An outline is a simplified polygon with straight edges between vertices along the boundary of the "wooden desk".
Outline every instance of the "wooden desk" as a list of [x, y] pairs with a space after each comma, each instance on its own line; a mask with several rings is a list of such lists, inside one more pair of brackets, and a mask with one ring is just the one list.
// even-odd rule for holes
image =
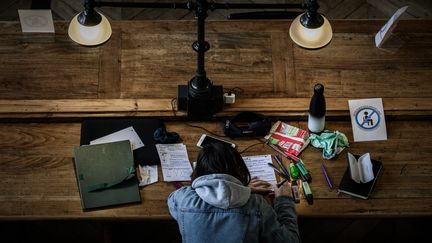
[[[18, 123], [15, 124], [0, 124], [0, 157], [1, 165], [0, 214], [2, 219], [64, 219], [87, 218], [118, 219], [169, 218], [165, 199], [174, 188], [172, 185], [162, 182], [141, 189], [142, 204], [121, 206], [110, 209], [82, 212], [73, 167], [71, 147], [79, 145], [80, 123], [51, 123], [47, 124], [37, 123], [32, 124]], [[369, 150], [373, 157], [382, 159], [384, 167], [373, 194], [369, 200], [352, 199], [346, 196], [338, 196], [335, 191], [330, 191], [320, 170], [321, 152], [309, 146], [304, 152], [304, 160], [313, 177], [311, 185], [314, 196], [314, 205], [308, 205], [304, 199], [296, 208], [300, 217], [386, 217], [395, 216], [399, 217], [432, 215], [432, 166], [430, 158], [432, 157], [432, 132], [429, 121], [393, 121], [387, 123], [389, 139], [385, 141], [375, 142], [352, 143], [348, 151], [361, 154]], [[167, 129], [179, 132], [188, 148], [190, 159], [195, 161], [197, 151], [196, 142], [203, 131], [197, 128], [192, 128], [180, 122], [167, 122]], [[337, 185], [347, 165], [344, 152], [339, 158], [326, 164], [330, 175], [335, 185]], [[353, 141], [350, 122], [336, 121], [327, 123], [329, 129], [336, 129], [347, 134], [348, 138]], [[245, 155], [273, 153], [266, 145], [259, 145], [252, 147]], [[221, 134], [220, 123], [193, 123], [205, 126], [210, 131]], [[236, 140], [240, 151], [249, 145], [255, 144], [257, 140]], [[306, 127], [306, 122], [293, 122], [295, 126]]]
[[[132, 219], [169, 218], [165, 200], [174, 187], [163, 182], [141, 189], [143, 203], [89, 212], [82, 212], [72, 162], [72, 148], [79, 144], [80, 120], [87, 117], [140, 116], [160, 116], [166, 120], [168, 130], [179, 132], [189, 150], [190, 159], [195, 160], [197, 150], [195, 143], [203, 130], [189, 127], [180, 121], [185, 114], [173, 119], [171, 99], [175, 97], [177, 84], [184, 84], [193, 76], [195, 69], [195, 56], [189, 45], [195, 40], [195, 22], [114, 22], [114, 36], [107, 44], [96, 48], [83, 48], [72, 43], [66, 36], [66, 23], [56, 23], [57, 34], [21, 35], [19, 23], [0, 23], [0, 130], [0, 219], [14, 220], [53, 219]], [[289, 21], [221, 22], [209, 22], [206, 31], [212, 48], [207, 54], [207, 73], [214, 82], [228, 88], [241, 87], [246, 91], [238, 95], [237, 104], [227, 107], [218, 116], [231, 115], [243, 110], [252, 110], [283, 119], [304, 129], [308, 104], [314, 83], [324, 83], [328, 107], [327, 128], [344, 132], [352, 142], [352, 133], [348, 113], [347, 99], [382, 96], [387, 117], [388, 141], [352, 143], [349, 152], [358, 153], [371, 152], [373, 158], [382, 158], [384, 169], [370, 200], [356, 200], [330, 192], [320, 170], [321, 153], [310, 147], [304, 153], [304, 160], [313, 177], [312, 188], [315, 200], [311, 207], [304, 200], [296, 207], [300, 217], [411, 217], [432, 215], [432, 105], [432, 21], [401, 21], [396, 36], [402, 41], [402, 45], [392, 44], [385, 50], [374, 48], [373, 35], [385, 21], [332, 21], [336, 35], [330, 45], [322, 50], [312, 52], [301, 49], [292, 44], [288, 36]], [[329, 174], [337, 186], [346, 167], [345, 152], [339, 159], [327, 164]], [[217, 122], [197, 122], [215, 133], [223, 133]], [[245, 154], [263, 154], [273, 152], [265, 146], [255, 146]], [[235, 140], [241, 150], [257, 142], [254, 140]]]

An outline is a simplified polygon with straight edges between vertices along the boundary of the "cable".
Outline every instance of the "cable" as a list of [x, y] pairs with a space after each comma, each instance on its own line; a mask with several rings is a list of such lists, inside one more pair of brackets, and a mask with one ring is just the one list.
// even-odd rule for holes
[[178, 98], [173, 98], [171, 101], [172, 112], [173, 112], [174, 117], [176, 117], [176, 114], [174, 106], [174, 101], [178, 100], [176, 99]]
[[258, 145], [262, 145], [265, 143], [261, 142], [260, 143], [256, 143], [251, 145], [247, 147], [238, 153], [241, 154], [245, 152], [251, 148]]
[[236, 93], [244, 93], [244, 90], [242, 88], [238, 87], [233, 87], [235, 88], [227, 89], [225, 89], [225, 91], [227, 90], [227, 92], [230, 96], [232, 92]]
[[267, 144], [267, 140], [255, 137], [254, 139], [260, 142], [265, 144], [266, 142]]
[[[190, 124], [186, 122], [183, 124], [187, 124], [186, 125], [194, 128], [198, 128], [212, 135], [219, 137], [228, 137], [225, 135], [220, 135], [210, 131], [207, 129], [203, 127], [196, 125]], [[176, 99], [178, 98], [173, 98], [171, 101], [171, 106], [174, 117], [176, 117], [175, 107], [174, 105], [174, 101], [178, 100]]]
[[189, 126], [194, 128], [198, 128], [205, 131], [206, 132], [212, 135], [219, 137], [228, 137], [225, 135], [220, 135], [210, 131], [207, 129], [203, 127], [196, 125], [190, 124], [186, 122], [184, 123]]

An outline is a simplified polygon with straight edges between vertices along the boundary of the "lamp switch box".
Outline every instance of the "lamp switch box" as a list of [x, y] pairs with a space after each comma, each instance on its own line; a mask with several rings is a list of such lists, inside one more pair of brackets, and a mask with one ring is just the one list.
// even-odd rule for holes
[[188, 94], [188, 85], [180, 85], [178, 86], [177, 95], [177, 109], [180, 111], [185, 111], [187, 110]]

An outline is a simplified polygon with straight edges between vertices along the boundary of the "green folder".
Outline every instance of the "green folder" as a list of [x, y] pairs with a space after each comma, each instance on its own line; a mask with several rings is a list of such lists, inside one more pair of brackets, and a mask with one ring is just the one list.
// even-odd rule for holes
[[138, 183], [135, 175], [133, 155], [130, 143], [127, 139], [126, 141], [122, 141], [102, 144], [82, 146], [74, 148], [74, 157], [75, 171], [83, 209], [89, 209], [136, 202], [141, 202]]

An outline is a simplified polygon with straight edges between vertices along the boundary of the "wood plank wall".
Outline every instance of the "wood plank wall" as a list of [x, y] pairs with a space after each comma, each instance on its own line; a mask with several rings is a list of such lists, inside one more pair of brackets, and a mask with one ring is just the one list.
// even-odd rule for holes
[[[408, 4], [409, 8], [403, 18], [432, 18], [432, 5], [431, 1], [425, 0], [382, 0], [378, 1], [374, 0], [319, 0], [320, 12], [332, 19], [384, 19], [389, 17], [399, 8]], [[186, 10], [160, 9], [135, 9], [101, 8], [100, 10], [109, 18], [115, 20], [193, 20], [193, 13]], [[51, 0], [51, 7], [53, 14], [54, 20], [69, 20], [83, 9], [82, 4], [83, 0]], [[0, 21], [18, 21], [17, 9], [29, 9], [33, 0], [2, 0], [0, 3]], [[215, 2], [246, 3], [254, 2], [257, 3], [293, 3], [304, 2], [301, 0], [219, 0]], [[229, 13], [247, 12], [252, 10], [216, 10], [209, 13], [209, 19], [214, 20], [218, 20], [225, 19]], [[154, 2], [175, 2], [172, 0], [154, 0]], [[115, 0], [117, 1], [138, 2], [144, 0]]]

